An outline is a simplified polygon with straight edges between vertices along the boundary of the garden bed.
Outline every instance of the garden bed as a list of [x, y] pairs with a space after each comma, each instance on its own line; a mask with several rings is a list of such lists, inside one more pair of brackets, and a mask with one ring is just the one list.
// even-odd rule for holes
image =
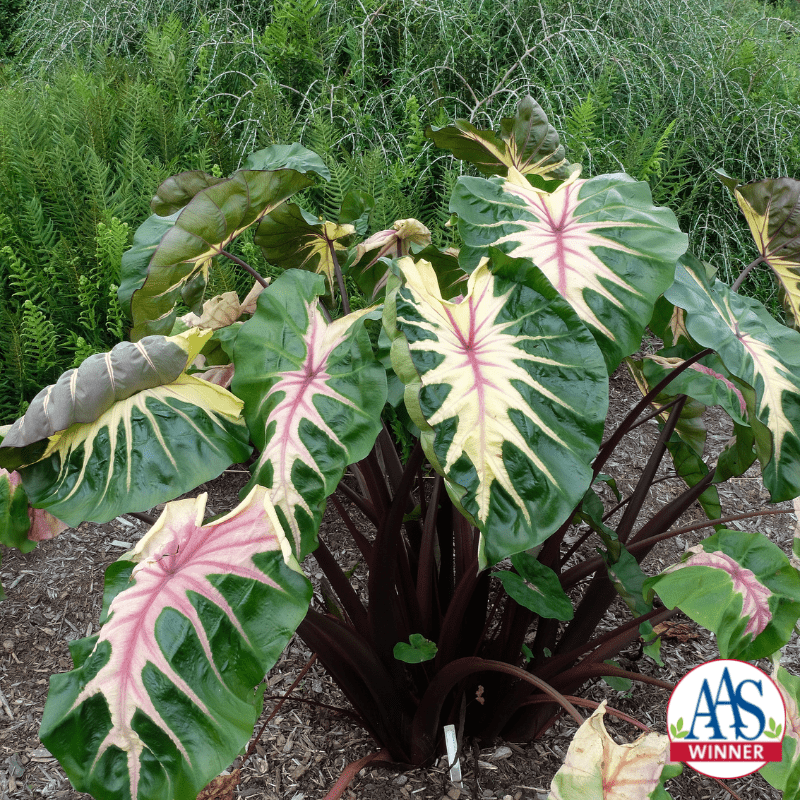
[[[7, 593], [0, 619], [0, 800], [41, 797], [57, 800], [89, 798], [72, 790], [61, 768], [37, 739], [50, 675], [71, 668], [67, 642], [98, 631], [104, 570], [144, 534], [147, 526], [129, 516], [101, 525], [85, 523], [25, 555], [2, 547], [2, 581]], [[346, 765], [376, 750], [368, 734], [347, 716], [316, 707], [305, 700], [346, 708], [346, 702], [319, 663], [314, 663], [265, 731], [251, 758], [243, 765], [236, 797], [269, 800], [317, 800], [323, 797]], [[567, 717], [540, 741], [521, 745], [499, 741], [477, 748], [466, 742], [462, 753], [463, 785], [460, 790], [451, 783], [444, 763], [404, 772], [386, 766], [367, 767], [353, 783], [344, 797], [374, 800], [430, 800], [466, 798], [545, 800], [552, 777], [563, 759], [576, 726]], [[693, 666], [719, 656], [712, 636], [679, 614], [663, 637], [663, 669], [633, 648], [619, 660], [624, 669], [646, 672], [675, 683]], [[630, 697], [598, 682], [586, 694], [596, 701], [606, 697], [611, 705], [664, 733], [668, 693], [653, 686], [637, 685]], [[627, 495], [643, 466], [658, 428], [652, 421], [634, 430], [606, 467]], [[733, 515], [763, 508], [767, 498], [755, 468], [720, 488], [723, 513]], [[267, 697], [280, 696], [288, 690], [312, 655], [303, 642], [295, 638], [267, 677]], [[219, 480], [197, 489], [209, 493], [207, 513], [219, 513], [233, 507], [249, 473], [241, 466], [233, 466]], [[675, 800], [716, 800], [731, 796], [721, 785], [688, 769], [666, 787]], [[789, 514], [736, 523], [732, 526], [765, 532], [788, 554], [795, 520]], [[359, 558], [330, 507], [320, 530], [329, 547], [349, 569]], [[632, 404], [637, 390], [626, 371], [620, 370], [611, 378], [612, 426]], [[708, 533], [699, 532], [662, 545], [644, 565], [652, 575]], [[748, 800], [775, 800], [781, 795], [756, 775], [728, 784], [739, 796]], [[642, 516], [677, 495], [683, 482], [669, 479], [654, 485]], [[719, 450], [728, 437], [721, 413], [707, 412], [710, 450]], [[786, 649], [788, 669], [800, 673], [800, 645], [796, 636]], [[630, 741], [639, 734], [631, 727], [605, 718], [618, 739]], [[311, 555], [304, 566], [319, 593], [321, 573]], [[681, 524], [704, 518], [697, 506], [681, 519]], [[622, 618], [629, 612], [620, 602], [612, 610]], [[266, 700], [264, 720], [277, 701]], [[367, 576], [356, 566], [355, 582]]]

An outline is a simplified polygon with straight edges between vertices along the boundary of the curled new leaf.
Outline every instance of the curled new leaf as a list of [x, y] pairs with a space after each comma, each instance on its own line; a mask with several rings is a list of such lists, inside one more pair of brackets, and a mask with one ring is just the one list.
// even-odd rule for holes
[[307, 611], [312, 589], [293, 557], [265, 490], [257, 486], [239, 506], [216, 521], [202, 524], [207, 495], [168, 504], [157, 523], [131, 552], [107, 570], [105, 605], [107, 612], [100, 634], [89, 642], [75, 671], [53, 677], [40, 735], [49, 750], [59, 758], [75, 788], [106, 798], [144, 800], [193, 800], [210, 779], [227, 767], [251, 735], [261, 709], [261, 694], [254, 689], [277, 659]]
[[438, 147], [450, 150], [456, 158], [472, 163], [485, 175], [506, 174], [511, 167], [526, 175], [538, 175], [546, 180], [566, 178], [569, 172], [569, 163], [566, 159], [557, 131], [549, 122], [541, 106], [529, 95], [519, 102], [515, 116], [501, 120], [501, 139], [490, 131], [481, 131], [465, 120], [456, 120], [453, 125], [440, 128], [427, 128], [426, 134]]
[[362, 242], [357, 247], [353, 263], [350, 269], [360, 287], [366, 294], [374, 299], [385, 289], [389, 271], [385, 263], [379, 260], [383, 258], [399, 258], [410, 254], [412, 245], [419, 249], [425, 248], [431, 244], [431, 234], [427, 227], [415, 219], [396, 220], [391, 229], [378, 232]]

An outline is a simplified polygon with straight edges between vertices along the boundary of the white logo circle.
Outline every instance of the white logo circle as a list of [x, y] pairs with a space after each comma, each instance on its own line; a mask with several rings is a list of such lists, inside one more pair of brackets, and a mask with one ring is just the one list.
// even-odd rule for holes
[[786, 721], [785, 707], [780, 691], [770, 677], [749, 663], [733, 660], [713, 660], [692, 670], [678, 683], [671, 696], [667, 711], [667, 725], [670, 742], [670, 760], [684, 762], [699, 772], [715, 778], [736, 778], [755, 772], [768, 762], [781, 760]]

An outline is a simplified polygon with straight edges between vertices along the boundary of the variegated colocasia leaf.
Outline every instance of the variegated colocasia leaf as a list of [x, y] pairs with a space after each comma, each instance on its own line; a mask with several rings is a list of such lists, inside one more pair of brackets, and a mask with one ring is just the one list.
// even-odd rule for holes
[[273, 211], [262, 220], [255, 234], [254, 241], [261, 249], [268, 262], [286, 268], [295, 268], [307, 270], [325, 275], [332, 294], [335, 280], [335, 264], [338, 259], [336, 253], [346, 249], [341, 240], [355, 234], [355, 227], [350, 224], [340, 224], [320, 220], [293, 203], [285, 203]]
[[769, 763], [760, 769], [760, 774], [774, 787], [784, 792], [781, 800], [800, 800], [800, 676], [788, 672], [779, 662], [779, 654], [773, 655], [774, 666], [772, 676], [782, 696], [786, 713], [786, 729], [782, 744], [782, 761]]
[[99, 635], [78, 644], [75, 671], [52, 677], [40, 735], [49, 750], [56, 755], [76, 788], [110, 800], [193, 800], [205, 784], [229, 764], [250, 736], [261, 709], [261, 693], [254, 689], [277, 659], [307, 611], [312, 589], [293, 556], [264, 488], [256, 487], [237, 508], [214, 522], [202, 525], [207, 495], [168, 504], [156, 524], [132, 551], [108, 570], [104, 606], [109, 611]]
[[[195, 330], [173, 337], [150, 337], [137, 343], [121, 343], [109, 353], [93, 356], [39, 394], [0, 445], [0, 463], [23, 459], [22, 478], [31, 504], [47, 510], [73, 527], [84, 521], [105, 522], [124, 512], [144, 510], [171, 499], [220, 474], [229, 464], [246, 459], [250, 452], [248, 431], [241, 417], [242, 402], [226, 390], [186, 374], [183, 368], [194, 359], [212, 332]], [[33, 459], [23, 458], [39, 440], [43, 440]]]
[[646, 582], [646, 589], [654, 589], [668, 608], [678, 607], [692, 619], [715, 633], [721, 657], [751, 660], [770, 655], [788, 642], [800, 614], [800, 575], [780, 549], [762, 534], [723, 529], [689, 550], [683, 561]]
[[555, 128], [550, 124], [541, 106], [528, 95], [519, 102], [515, 116], [501, 120], [501, 139], [490, 131], [481, 131], [465, 120], [456, 120], [453, 125], [440, 128], [427, 128], [426, 134], [437, 146], [451, 151], [455, 157], [473, 164], [485, 175], [506, 174], [511, 167], [523, 174], [541, 176], [544, 180], [565, 179], [569, 172], [569, 164]]
[[650, 797], [661, 782], [662, 773], [668, 757], [669, 739], [664, 734], [646, 733], [630, 744], [618, 745], [607, 732], [604, 725], [605, 700], [598, 709], [581, 725], [570, 744], [565, 761], [553, 779], [548, 800], [643, 800]]
[[187, 364], [188, 356], [188, 339], [160, 337], [150, 337], [138, 343], [122, 342], [106, 353], [93, 355], [84, 360], [77, 369], [71, 369], [62, 374], [58, 381], [39, 392], [30, 404], [26, 414], [12, 425], [0, 446], [19, 448], [50, 437], [76, 423], [92, 423], [116, 403], [144, 390], [170, 383], [180, 376]]
[[674, 283], [665, 294], [669, 301], [686, 310], [686, 325], [689, 335], [701, 346], [715, 349], [729, 373], [754, 388], [755, 394], [749, 416], [752, 426], [759, 422], [769, 430], [772, 442], [766, 454], [759, 453], [764, 481], [773, 502], [792, 499], [800, 493], [800, 333], [787, 328], [774, 320], [760, 303], [732, 292], [724, 283], [707, 279], [703, 266], [696, 259], [686, 256], [677, 266]]
[[137, 231], [132, 251], [123, 257], [121, 282], [118, 294], [122, 306], [129, 306], [134, 325], [130, 336], [134, 340], [148, 334], [168, 333], [172, 328], [176, 315], [176, 305], [181, 300], [195, 312], [199, 312], [212, 260], [246, 229], [258, 222], [292, 195], [313, 183], [310, 176], [291, 169], [259, 170], [238, 170], [229, 178], [197, 192], [185, 206], [168, 217], [151, 217], [142, 227], [148, 231]]
[[300, 558], [314, 549], [326, 498], [334, 491], [348, 465], [367, 456], [381, 427], [380, 416], [387, 394], [385, 369], [375, 360], [362, 319], [373, 309], [360, 310], [327, 324], [318, 302], [325, 289], [323, 277], [293, 269], [283, 274], [261, 294], [255, 315], [243, 325], [235, 343], [233, 391], [245, 401], [245, 415], [254, 442], [262, 453], [252, 468], [253, 483], [265, 485]]
[[[740, 424], [747, 424], [747, 412], [745, 399], [741, 391], [724, 373], [724, 368], [713, 355], [705, 358], [702, 363], [695, 363], [671, 381], [669, 391], [672, 395], [685, 394], [707, 406], [719, 405], [730, 417]], [[675, 356], [665, 355], [663, 352], [645, 356], [641, 362], [644, 376], [649, 387], [655, 386], [673, 370], [683, 364], [685, 359]]]
[[[746, 402], [739, 388], [724, 374], [725, 368], [714, 355], [705, 357], [706, 364], [696, 363], [674, 378], [667, 391], [658, 395], [653, 402], [654, 406], [665, 404], [679, 394], [689, 395], [675, 430], [667, 443], [676, 471], [691, 488], [710, 471], [703, 458], [707, 432], [703, 416], [707, 405], [719, 405], [734, 419], [739, 430], [749, 427], [746, 418]], [[646, 393], [685, 360], [668, 354], [674, 351], [666, 350], [638, 361], [627, 360], [628, 366], [642, 393]], [[719, 495], [715, 486], [709, 486], [698, 499], [709, 519], [719, 519], [722, 515]], [[725, 464], [728, 470], [736, 469], [726, 454]], [[665, 422], [670, 412], [665, 411], [661, 416]], [[744, 458], [744, 470], [751, 465]], [[740, 457], [746, 454], [739, 452]]]
[[461, 177], [454, 191], [449, 210], [458, 214], [458, 226], [465, 244], [458, 259], [464, 269], [471, 270], [492, 245], [513, 257], [530, 259], [568, 301], [595, 336], [611, 373], [623, 358], [639, 349], [644, 328], [651, 317], [655, 301], [673, 281], [675, 261], [686, 251], [687, 236], [680, 232], [675, 216], [670, 210], [653, 206], [649, 186], [622, 174], [600, 176], [586, 180], [571, 178], [550, 192], [532, 186], [520, 173], [510, 169], [508, 179]]
[[[541, 275], [496, 252], [495, 275], [484, 262], [470, 275], [465, 298], [443, 301], [433, 268], [426, 261], [413, 262], [409, 257], [398, 262], [406, 283], [389, 294], [384, 322], [394, 340], [391, 353], [393, 368], [406, 385], [405, 400], [412, 419], [422, 430], [422, 444], [431, 463], [445, 478], [450, 495], [482, 532], [481, 557], [490, 564], [543, 542], [569, 515], [591, 483], [591, 462], [599, 443], [608, 400], [605, 364], [591, 336], [574, 312]], [[513, 280], [523, 275], [526, 285]]]
[[761, 257], [772, 269], [778, 281], [788, 317], [796, 328], [800, 328], [800, 180], [787, 178], [770, 179], [732, 186], [733, 193], [747, 221]]

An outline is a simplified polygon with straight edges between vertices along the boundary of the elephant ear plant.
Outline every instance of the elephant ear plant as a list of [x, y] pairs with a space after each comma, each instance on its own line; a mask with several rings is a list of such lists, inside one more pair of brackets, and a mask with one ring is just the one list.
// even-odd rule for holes
[[[488, 177], [461, 177], [451, 199], [462, 249], [439, 253], [420, 222], [401, 219], [390, 231], [368, 231], [373, 200], [359, 192], [346, 196], [338, 219], [322, 219], [288, 198], [329, 175], [320, 157], [296, 145], [262, 149], [229, 178], [184, 172], [163, 183], [123, 262], [120, 296], [131, 313], [131, 341], [87, 360], [37, 396], [0, 445], [2, 542], [29, 549], [37, 513], [73, 526], [167, 504], [148, 534], [107, 571], [101, 631], [70, 644], [75, 669], [53, 677], [40, 734], [77, 789], [105, 799], [189, 800], [232, 761], [250, 737], [262, 706], [264, 676], [296, 632], [317, 655], [377, 744], [376, 758], [403, 766], [429, 765], [443, 750], [443, 725], [453, 723], [463, 737], [523, 741], [542, 736], [564, 712], [582, 726], [550, 793], [553, 800], [613, 796], [667, 796], [662, 784], [680, 768], [667, 764], [667, 738], [654, 732], [621, 747], [604, 731], [603, 714], [620, 712], [577, 696], [587, 682], [607, 675], [670, 688], [670, 683], [608, 663], [640, 636], [658, 659], [655, 625], [680, 609], [715, 633], [722, 657], [772, 659], [788, 713], [783, 761], [763, 771], [787, 800], [800, 798], [800, 679], [779, 662], [800, 616], [799, 564], [760, 533], [726, 529], [715, 486], [758, 461], [773, 502], [800, 496], [800, 333], [773, 320], [761, 305], [722, 283], [691, 255], [671, 211], [653, 206], [648, 186], [623, 174], [581, 178], [540, 107], [528, 97], [497, 135], [460, 122], [428, 135]], [[797, 293], [796, 182], [785, 180], [734, 188], [759, 239], [762, 262], [775, 268], [793, 310]], [[661, 432], [632, 494], [608, 509], [596, 490], [614, 450], [633, 428], [654, 417]], [[648, 325], [667, 345], [656, 357], [629, 363], [645, 396], [604, 438], [609, 376], [638, 349]], [[687, 531], [675, 521], [700, 499], [714, 533], [659, 575], [648, 575], [640, 565], [657, 542]], [[240, 461], [250, 463], [251, 478], [234, 510], [218, 518], [204, 520], [205, 495], [175, 500]], [[357, 591], [319, 532], [327, 503], [338, 513], [369, 576], [366, 591]], [[204, 298], [208, 277], [222, 257], [253, 274], [262, 290], [256, 303]], [[714, 465], [703, 460], [702, 407], [716, 404], [732, 417], [735, 436]], [[657, 469], [668, 452], [687, 488], [649, 517], [638, 519]], [[270, 284], [244, 261], [236, 240], [247, 230], [279, 276]], [[300, 565], [312, 551], [330, 589], [317, 597]], [[226, 389], [201, 377], [209, 364], [227, 368]], [[627, 619], [607, 615], [617, 596], [631, 609]], [[575, 706], [597, 709], [586, 722]]]

